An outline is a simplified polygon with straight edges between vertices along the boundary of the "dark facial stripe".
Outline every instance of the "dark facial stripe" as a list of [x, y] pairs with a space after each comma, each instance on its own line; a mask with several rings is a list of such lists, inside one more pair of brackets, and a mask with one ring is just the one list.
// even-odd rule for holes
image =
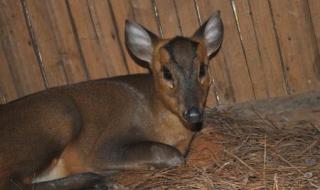
[[175, 37], [175, 38], [165, 45], [164, 47], [167, 51], [169, 54], [172, 61], [173, 62], [176, 64], [183, 66], [186, 69], [190, 69], [186, 67], [193, 65], [192, 63], [195, 57], [196, 57], [196, 53], [198, 45], [198, 43], [191, 40], [187, 38], [183, 37]]

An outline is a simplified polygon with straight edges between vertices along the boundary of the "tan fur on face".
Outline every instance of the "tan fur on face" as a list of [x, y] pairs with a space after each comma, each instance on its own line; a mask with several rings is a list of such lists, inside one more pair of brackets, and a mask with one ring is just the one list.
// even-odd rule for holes
[[166, 39], [159, 42], [155, 48], [155, 51], [153, 63], [152, 67], [153, 73], [155, 79], [155, 83], [156, 89], [157, 89], [159, 94], [170, 94], [173, 96], [161, 96], [166, 107], [173, 111], [174, 113], [178, 114], [176, 109], [171, 109], [173, 108], [177, 108], [178, 104], [175, 100], [174, 97], [174, 89], [170, 86], [174, 84], [168, 84], [171, 83], [165, 80], [164, 81], [161, 71], [162, 67], [166, 65], [165, 64], [169, 62], [170, 58], [168, 52], [162, 47], [170, 41], [170, 39]]
[[154, 71], [158, 72], [160, 71], [162, 64], [161, 66], [161, 61], [164, 60], [168, 60], [170, 59], [169, 55], [164, 53], [165, 52], [160, 51], [162, 47], [170, 41], [170, 39], [167, 39], [163, 40], [159, 41], [159, 42], [154, 48], [154, 56], [152, 66], [152, 68], [151, 68], [154, 73]]
[[207, 98], [209, 87], [210, 89], [210, 74], [209, 59], [208, 59], [206, 50], [204, 42], [200, 42], [200, 43], [197, 49], [197, 53], [199, 61], [198, 66], [198, 72], [200, 71], [200, 67], [201, 63], [206, 64], [207, 66], [206, 75], [201, 79], [200, 80], [201, 87], [202, 89], [206, 94], [201, 101], [204, 106], [205, 103]]
[[[162, 67], [165, 66], [171, 71], [174, 71], [171, 69], [173, 60], [169, 60], [172, 58], [166, 48], [163, 48], [174, 39], [168, 39], [159, 42], [155, 49], [154, 55], [153, 66], [152, 64], [153, 73], [159, 94], [163, 100], [163, 103], [173, 112], [178, 115], [181, 115], [184, 109], [186, 109], [181, 101], [183, 94], [182, 94], [173, 88], [179, 88], [179, 86], [174, 85], [179, 85], [176, 80], [175, 72], [170, 72], [173, 76], [173, 81], [168, 81], [163, 79]], [[193, 41], [198, 43], [195, 50], [195, 59], [191, 60], [190, 55], [183, 56], [184, 41], [173, 46], [174, 50], [174, 54], [178, 56], [178, 62], [184, 60], [188, 61], [192, 61], [192, 67], [198, 75], [199, 73], [201, 64], [205, 64], [208, 65], [208, 59], [206, 49], [204, 42], [192, 39]], [[198, 77], [198, 84], [201, 91], [196, 93], [199, 93], [199, 108], [203, 108], [205, 104], [210, 82], [209, 72], [207, 68], [206, 74], [203, 78]], [[188, 71], [190, 64], [184, 64], [179, 66], [182, 67], [187, 71]], [[190, 51], [190, 49], [185, 49], [186, 52]]]

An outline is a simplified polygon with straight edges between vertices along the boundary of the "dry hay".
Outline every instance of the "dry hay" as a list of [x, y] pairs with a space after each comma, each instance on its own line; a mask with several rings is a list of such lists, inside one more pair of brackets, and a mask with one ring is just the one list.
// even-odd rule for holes
[[209, 113], [207, 117], [207, 126], [195, 139], [191, 147], [186, 166], [148, 171], [127, 171], [119, 175], [114, 178], [118, 184], [115, 189], [136, 189], [140, 190], [157, 189], [184, 189], [188, 190], [193, 189], [217, 189], [221, 190], [224, 189], [230, 190], [237, 189], [272, 189], [276, 190], [281, 189], [320, 189], [320, 129], [319, 125], [305, 121], [293, 126], [281, 127], [277, 126], [267, 119], [262, 119], [255, 121], [236, 121], [226, 115], [220, 114]]

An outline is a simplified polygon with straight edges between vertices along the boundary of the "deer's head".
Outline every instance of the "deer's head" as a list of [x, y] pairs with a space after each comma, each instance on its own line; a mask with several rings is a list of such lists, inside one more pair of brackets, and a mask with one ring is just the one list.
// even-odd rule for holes
[[194, 34], [192, 37], [183, 37], [179, 36], [169, 39], [161, 39], [157, 36], [140, 25], [134, 22], [126, 21], [126, 40], [127, 46], [135, 57], [148, 63], [154, 78], [156, 92], [158, 97], [168, 109], [178, 116], [184, 122], [186, 127], [193, 131], [200, 130], [203, 117], [203, 113], [210, 84], [210, 78], [208, 69], [209, 57], [218, 50], [222, 42], [223, 36], [223, 26], [219, 12], [215, 12]]

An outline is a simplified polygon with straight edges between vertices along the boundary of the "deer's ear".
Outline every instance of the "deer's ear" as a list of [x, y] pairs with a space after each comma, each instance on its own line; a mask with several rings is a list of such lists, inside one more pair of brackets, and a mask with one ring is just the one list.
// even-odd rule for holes
[[193, 38], [204, 42], [206, 46], [207, 51], [207, 55], [209, 56], [217, 50], [220, 46], [222, 42], [223, 36], [223, 25], [222, 21], [220, 17], [220, 11], [215, 11], [209, 18], [198, 30], [194, 33]]
[[159, 38], [154, 34], [135, 22], [126, 20], [125, 30], [126, 44], [129, 49], [132, 53], [134, 55], [141, 60], [151, 63], [152, 61], [154, 47], [157, 42], [158, 42]]

